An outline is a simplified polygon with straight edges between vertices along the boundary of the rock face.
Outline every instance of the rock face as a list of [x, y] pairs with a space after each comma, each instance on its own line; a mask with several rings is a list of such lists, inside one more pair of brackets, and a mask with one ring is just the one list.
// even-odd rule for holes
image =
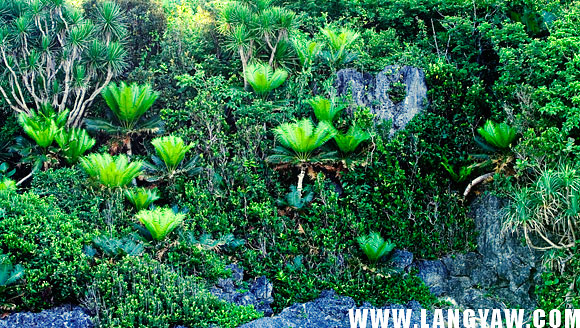
[[[333, 290], [322, 292], [319, 298], [310, 302], [300, 304], [296, 304], [283, 310], [279, 315], [272, 317], [267, 317], [259, 319], [244, 325], [238, 328], [278, 328], [299, 327], [303, 328], [307, 327], [326, 328], [350, 328], [349, 310], [357, 308], [353, 298], [347, 297], [337, 296]], [[382, 309], [395, 309], [399, 310], [408, 309], [413, 309], [409, 327], [420, 326], [420, 311], [421, 307], [419, 303], [413, 301], [404, 306], [398, 305], [388, 306]], [[364, 304], [361, 308], [367, 309], [374, 308], [368, 304]], [[371, 327], [371, 322], [369, 317], [367, 323], [367, 327]], [[427, 316], [427, 322], [431, 324], [431, 316]]]
[[5, 319], [0, 320], [0, 328], [36, 328], [40, 327], [45, 328], [92, 328], [93, 326], [90, 316], [84, 312], [82, 308], [67, 305], [36, 313], [24, 312], [11, 314]]
[[[416, 115], [423, 110], [427, 103], [427, 88], [424, 72], [420, 69], [408, 66], [388, 66], [376, 76], [366, 73], [362, 73], [352, 69], [344, 69], [337, 72], [336, 86], [339, 95], [348, 95], [351, 91], [353, 100], [357, 105], [369, 107], [371, 112], [375, 114], [377, 120], [387, 120], [392, 119], [393, 125], [393, 132], [402, 129]], [[404, 86], [403, 90], [397, 90], [397, 83], [402, 83]]]
[[219, 279], [217, 284], [210, 290], [212, 294], [223, 300], [242, 306], [253, 305], [255, 309], [261, 312], [266, 316], [270, 316], [274, 313], [270, 306], [273, 302], [272, 291], [273, 293], [273, 285], [264, 275], [249, 283], [249, 288], [243, 288], [244, 283], [243, 278], [244, 276], [242, 268], [235, 264], [231, 264], [227, 266], [232, 272], [232, 277], [225, 279]]
[[477, 230], [479, 234], [477, 239], [478, 243], [477, 253], [460, 254], [453, 256], [448, 256], [438, 261], [420, 261], [417, 265], [419, 275], [425, 282], [436, 296], [449, 296], [457, 303], [467, 308], [501, 308], [508, 304], [512, 306], [519, 306], [526, 309], [532, 309], [536, 305], [533, 296], [534, 281], [539, 277], [537, 267], [540, 256], [522, 244], [520, 237], [506, 232], [502, 232], [502, 210], [505, 202], [495, 196], [485, 195], [476, 200], [472, 205], [471, 210], [475, 220]]

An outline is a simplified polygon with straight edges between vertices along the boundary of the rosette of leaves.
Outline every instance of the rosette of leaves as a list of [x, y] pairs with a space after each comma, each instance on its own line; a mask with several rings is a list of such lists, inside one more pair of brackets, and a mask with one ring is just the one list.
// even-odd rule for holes
[[366, 131], [355, 125], [350, 127], [346, 134], [337, 133], [334, 137], [334, 139], [341, 153], [348, 154], [354, 152], [358, 147], [362, 143], [371, 138], [370, 134]]
[[149, 181], [157, 181], [165, 179], [172, 179], [177, 175], [191, 175], [199, 173], [202, 169], [196, 166], [198, 159], [196, 155], [189, 160], [184, 162], [187, 153], [193, 148], [193, 144], [186, 144], [182, 138], [174, 136], [166, 136], [153, 139], [152, 144], [154, 146], [157, 156], [151, 156], [152, 163], [146, 163], [145, 167], [150, 174], [147, 179]]
[[323, 152], [318, 149], [322, 146], [336, 134], [335, 128], [329, 123], [325, 121], [320, 121], [316, 127], [311, 119], [305, 119], [291, 123], [284, 123], [274, 129], [274, 135], [281, 145], [274, 149], [275, 154], [268, 157], [268, 161], [275, 164], [288, 164], [297, 165], [300, 170], [297, 187], [300, 196], [303, 189], [302, 185], [306, 169], [309, 163], [323, 161], [333, 157], [335, 153], [329, 152]]
[[[119, 239], [102, 235], [94, 238], [93, 241], [94, 245], [106, 255], [112, 257], [127, 255], [132, 256], [137, 256], [141, 255], [144, 251], [144, 247], [142, 242], [138, 241], [138, 239], [134, 237], [127, 237]], [[96, 255], [96, 251], [89, 247], [84, 250], [86, 254], [92, 256]]]
[[255, 93], [263, 97], [267, 97], [271, 91], [282, 85], [286, 80], [288, 76], [288, 72], [280, 68], [274, 70], [269, 64], [256, 61], [256, 62], [248, 66], [245, 76], [248, 82], [252, 87]]
[[389, 241], [385, 241], [382, 237], [379, 232], [372, 232], [366, 236], [361, 236], [357, 238], [357, 240], [361, 248], [371, 263], [376, 263], [383, 257], [387, 255], [397, 246]]
[[158, 116], [148, 119], [143, 119], [144, 115], [152, 106], [160, 95], [148, 84], [140, 85], [134, 83], [128, 86], [124, 81], [118, 84], [112, 83], [105, 87], [101, 93], [104, 99], [114, 116], [109, 119], [87, 119], [86, 124], [87, 128], [92, 131], [102, 131], [111, 135], [126, 136], [126, 142], [128, 154], [132, 155], [131, 135], [142, 133], [157, 133], [161, 131], [162, 123]]
[[290, 188], [290, 192], [286, 193], [283, 198], [277, 200], [277, 204], [280, 206], [285, 206], [297, 211], [303, 210], [314, 198], [314, 192], [308, 192], [308, 185], [305, 190], [305, 195], [301, 195], [298, 191], [296, 187], [292, 185]]
[[517, 132], [515, 128], [512, 127], [505, 123], [496, 123], [491, 120], [487, 120], [483, 127], [478, 128], [478, 132], [485, 141], [485, 143], [479, 142], [478, 138], [477, 140], [479, 145], [486, 150], [493, 151], [503, 150], [508, 149], [516, 137]]
[[182, 224], [186, 214], [175, 211], [174, 209], [157, 207], [157, 208], [150, 210], [143, 210], [136, 214], [136, 218], [142, 223], [149, 232], [154, 240], [161, 241], [170, 233]]
[[337, 118], [339, 117], [342, 112], [346, 107], [346, 105], [342, 103], [337, 102], [336, 99], [330, 100], [320, 96], [318, 96], [307, 101], [314, 110], [315, 117], [320, 121], [325, 121], [331, 123]]
[[82, 155], [95, 145], [95, 139], [89, 136], [85, 129], [73, 128], [66, 130], [62, 130], [56, 135], [55, 139], [60, 148], [62, 154], [69, 164], [76, 164]]
[[140, 210], [148, 208], [152, 203], [160, 198], [158, 191], [155, 189], [137, 188], [135, 189], [131, 189], [125, 190], [125, 195], [127, 199], [130, 203], [134, 205], [137, 211], [142, 211]]
[[339, 30], [336, 30], [330, 27], [320, 29], [324, 37], [326, 46], [320, 55], [333, 71], [351, 62], [357, 58], [357, 54], [351, 51], [357, 39], [359, 38], [360, 34], [347, 28], [343, 28]]
[[106, 153], [102, 154], [91, 154], [80, 159], [80, 163], [85, 172], [92, 178], [96, 180], [105, 187], [112, 188], [120, 188], [125, 187], [132, 182], [132, 180], [141, 174], [143, 163], [138, 161], [129, 162], [127, 156], [122, 154], [114, 157]]
[[33, 110], [28, 114], [23, 113], [19, 115], [19, 122], [27, 136], [34, 140], [37, 145], [45, 151], [50, 146], [51, 146], [60, 130], [64, 127], [68, 115], [68, 111], [63, 111], [57, 114], [51, 106], [45, 103], [39, 111], [35, 111]]

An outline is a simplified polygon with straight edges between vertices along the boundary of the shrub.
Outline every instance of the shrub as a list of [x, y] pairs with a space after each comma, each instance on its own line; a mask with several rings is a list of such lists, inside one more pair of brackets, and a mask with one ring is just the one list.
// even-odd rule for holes
[[90, 285], [85, 297], [84, 305], [95, 314], [95, 323], [99, 326], [114, 328], [146, 328], [150, 327], [167, 328], [182, 325], [193, 327], [236, 327], [260, 316], [252, 307], [239, 307], [218, 299], [197, 283], [195, 277], [184, 276], [169, 267], [153, 260], [146, 255], [142, 257], [125, 257], [119, 263], [99, 262], [94, 269], [94, 279]]
[[184, 159], [187, 153], [193, 146], [192, 144], [186, 145], [182, 138], [173, 136], [166, 136], [153, 139], [152, 142], [157, 154], [161, 159], [165, 165], [168, 174], [173, 175], [178, 167]]
[[[25, 193], [20, 195], [12, 193], [0, 193], [0, 206], [3, 210], [0, 214], [0, 252], [9, 255], [13, 262], [21, 264], [26, 271], [26, 278], [23, 283], [15, 286], [15, 295], [17, 295], [17, 308], [36, 310], [66, 302], [74, 301], [83, 289], [83, 285], [88, 281], [89, 261], [82, 251], [83, 246], [92, 240], [93, 229], [90, 224], [64, 212], [58, 208], [54, 198], [50, 197], [42, 198], [31, 193]], [[1, 300], [7, 295], [0, 295]]]
[[357, 240], [360, 246], [371, 263], [375, 263], [388, 254], [395, 248], [395, 244], [385, 240], [381, 237], [380, 233], [375, 232], [371, 232], [368, 236], [360, 236]]

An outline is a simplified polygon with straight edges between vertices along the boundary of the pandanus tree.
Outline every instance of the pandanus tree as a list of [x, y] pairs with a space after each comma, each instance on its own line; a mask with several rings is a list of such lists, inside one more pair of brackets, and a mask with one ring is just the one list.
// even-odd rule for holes
[[0, 78], [0, 94], [9, 107], [17, 113], [30, 114], [35, 109], [39, 109], [44, 104], [49, 104], [61, 113], [70, 108], [67, 124], [78, 128], [82, 123], [88, 108], [103, 88], [115, 77], [122, 73], [126, 64], [124, 48], [121, 43], [126, 34], [123, 13], [118, 5], [112, 2], [106, 2], [99, 5], [89, 18], [63, 0], [2, 0], [0, 4]]
[[112, 83], [103, 89], [102, 95], [113, 115], [110, 120], [98, 119], [86, 119], [86, 125], [89, 130], [96, 131], [102, 131], [113, 135], [124, 136], [128, 154], [132, 156], [132, 148], [131, 137], [136, 134], [148, 132], [153, 133], [160, 131], [162, 125], [160, 120], [157, 116], [147, 120], [143, 119], [144, 114], [152, 107], [159, 95], [149, 84], [139, 85], [134, 83], [130, 85], [120, 81], [120, 84]]
[[284, 56], [280, 56], [284, 51], [289, 43], [289, 38], [296, 26], [296, 13], [282, 7], [273, 6], [273, 0], [248, 0], [244, 1], [231, 1], [223, 2], [219, 10], [217, 31], [224, 36], [226, 41], [226, 49], [240, 58], [242, 65], [245, 89], [248, 87], [247, 68], [252, 59], [261, 55], [268, 56], [268, 66], [276, 68], [280, 62], [285, 60]]
[[268, 157], [268, 161], [275, 164], [288, 164], [297, 165], [300, 170], [298, 177], [297, 190], [300, 197], [303, 189], [303, 181], [307, 167], [311, 163], [321, 161], [331, 158], [334, 153], [321, 151], [320, 148], [337, 133], [335, 129], [329, 122], [320, 121], [316, 127], [311, 119], [304, 119], [299, 121], [291, 123], [284, 123], [274, 129], [275, 138], [280, 142], [281, 146], [277, 146], [274, 150], [275, 154]]

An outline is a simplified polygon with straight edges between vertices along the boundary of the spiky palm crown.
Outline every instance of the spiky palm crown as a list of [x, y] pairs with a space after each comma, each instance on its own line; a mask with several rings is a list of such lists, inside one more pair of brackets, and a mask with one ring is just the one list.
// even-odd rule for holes
[[94, 138], [90, 137], [86, 130], [78, 128], [73, 128], [67, 130], [63, 129], [56, 135], [55, 139], [60, 148], [63, 153], [65, 158], [69, 164], [75, 164], [84, 153], [90, 149], [95, 145], [96, 141]]
[[366, 131], [355, 125], [350, 127], [346, 134], [337, 134], [333, 137], [338, 147], [341, 152], [346, 154], [354, 152], [362, 142], [370, 139], [371, 135]]
[[496, 148], [501, 150], [509, 148], [512, 142], [515, 140], [517, 132], [515, 128], [511, 127], [505, 123], [496, 123], [491, 120], [487, 120], [483, 127], [478, 128], [478, 132], [485, 140], [488, 144]]
[[186, 144], [182, 138], [174, 136], [166, 136], [164, 137], [159, 137], [152, 140], [152, 143], [155, 149], [157, 154], [163, 161], [168, 171], [171, 172], [175, 171], [179, 164], [184, 160], [185, 156], [190, 149], [194, 146], [191, 144]]
[[311, 119], [303, 119], [296, 122], [282, 124], [273, 130], [276, 138], [282, 146], [275, 149], [277, 154], [269, 156], [268, 161], [276, 163], [290, 162], [297, 163], [304, 163], [313, 159], [314, 152], [323, 145], [335, 135], [336, 131], [333, 126], [326, 122], [320, 122], [316, 127]]
[[277, 88], [285, 82], [288, 76], [288, 72], [282, 69], [273, 70], [267, 63], [256, 62], [247, 67], [246, 78], [256, 93], [263, 96], [269, 94], [273, 90]]
[[140, 118], [144, 115], [147, 110], [152, 106], [159, 96], [159, 94], [153, 90], [152, 86], [148, 84], [140, 85], [135, 83], [128, 85], [123, 81], [118, 84], [112, 83], [103, 89], [102, 95], [109, 107], [123, 127], [129, 130], [135, 127]]
[[182, 223], [186, 215], [182, 213], [175, 213], [175, 211], [169, 208], [159, 208], [159, 207], [152, 210], [141, 210], [135, 217], [147, 228], [154, 240], [162, 240]]
[[97, 180], [101, 184], [109, 188], [120, 188], [127, 186], [135, 178], [141, 174], [143, 163], [138, 161], [129, 162], [127, 156], [121, 155], [114, 157], [106, 153], [102, 154], [90, 154], [80, 159], [81, 166], [89, 176]]

